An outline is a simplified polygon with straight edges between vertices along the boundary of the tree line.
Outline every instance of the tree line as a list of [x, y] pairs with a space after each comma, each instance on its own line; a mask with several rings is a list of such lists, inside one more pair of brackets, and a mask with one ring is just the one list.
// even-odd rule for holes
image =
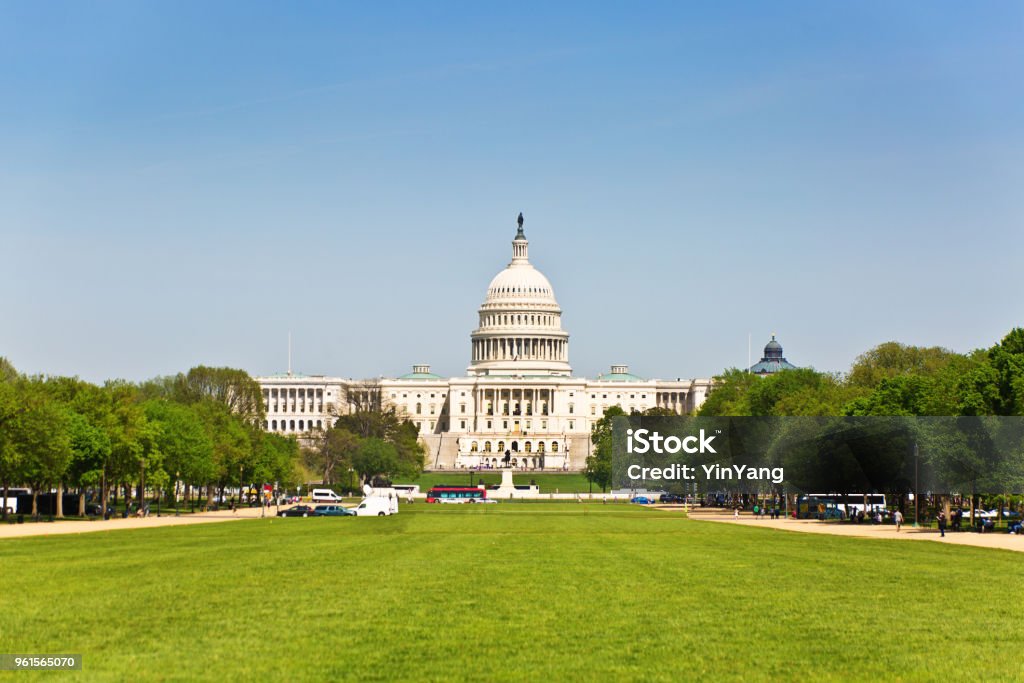
[[1024, 328], [1015, 328], [993, 346], [963, 354], [939, 347], [924, 347], [905, 345], [894, 341], [881, 344], [858, 356], [847, 373], [827, 373], [808, 368], [789, 370], [763, 377], [735, 368], [729, 369], [714, 378], [712, 390], [697, 414], [706, 416], [1024, 416]]
[[274, 483], [286, 489], [319, 478], [327, 485], [342, 481], [342, 474], [358, 474], [360, 483], [402, 475], [417, 477], [423, 467], [424, 453], [415, 424], [398, 415], [393, 407], [383, 405], [374, 387], [354, 394], [350, 413], [301, 439], [264, 431], [265, 411], [261, 386], [243, 370], [200, 366], [179, 374], [138, 383], [116, 380], [97, 385], [74, 377], [27, 375], [18, 372], [8, 360], [0, 357], [0, 488], [5, 501], [12, 486], [26, 485], [32, 489], [32, 515], [38, 514], [38, 493], [56, 489], [56, 517], [63, 517], [63, 494], [67, 491], [78, 493], [78, 516], [84, 516], [87, 492], [95, 492], [103, 511], [113, 495], [143, 504], [149, 491], [165, 499], [183, 495], [186, 506], [194, 504], [194, 494], [205, 509], [217, 493], [223, 501], [225, 489]]
[[[714, 378], [711, 393], [694, 417], [710, 421], [730, 417], [764, 418], [745, 422], [718, 423], [731, 430], [746, 430], [732, 442], [759, 445], [748, 453], [733, 452], [735, 463], [784, 466], [788, 477], [805, 483], [807, 490], [909, 492], [912, 485], [927, 481], [934, 491], [950, 492], [955, 487], [976, 501], [979, 489], [994, 493], [1020, 490], [1024, 483], [1021, 422], [1002, 418], [1024, 415], [1024, 329], [1016, 327], [991, 347], [961, 354], [943, 348], [910, 346], [895, 342], [882, 343], [857, 357], [847, 373], [828, 373], [806, 368], [788, 370], [762, 377], [732, 367]], [[596, 425], [592, 437], [595, 448], [587, 463], [587, 477], [604, 488], [612, 483], [612, 420], [624, 412], [613, 406]], [[909, 421], [908, 417], [948, 416], [958, 419]], [[782, 423], [770, 419], [781, 416], [808, 418]], [[643, 416], [659, 416], [665, 412], [656, 408]], [[886, 417], [890, 420], [857, 420], [868, 417]]]
[[56, 517], [63, 517], [63, 492], [78, 492], [78, 515], [85, 515], [86, 491], [96, 491], [102, 509], [106, 511], [110, 497], [122, 492], [126, 501], [133, 499], [142, 504], [149, 490], [160, 496], [174, 496], [179, 481], [187, 504], [194, 489], [205, 490], [207, 504], [218, 489], [264, 482], [293, 482], [298, 475], [299, 449], [295, 438], [262, 432], [260, 427], [264, 413], [260, 386], [241, 369], [196, 367], [186, 373], [135, 383], [117, 380], [98, 385], [74, 377], [30, 376], [18, 373], [8, 360], [0, 358], [0, 485], [6, 500], [11, 486], [28, 485], [33, 490], [32, 514], [38, 514], [38, 493], [56, 489]]

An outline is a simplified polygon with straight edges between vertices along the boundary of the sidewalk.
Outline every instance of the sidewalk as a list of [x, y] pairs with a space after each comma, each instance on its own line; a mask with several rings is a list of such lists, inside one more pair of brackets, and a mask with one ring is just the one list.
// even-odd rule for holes
[[939, 542], [949, 544], [1001, 549], [1024, 552], [1024, 536], [998, 532], [982, 534], [971, 532], [946, 533], [944, 539], [937, 529], [915, 529], [907, 523], [898, 533], [893, 525], [853, 524], [843, 524], [813, 520], [755, 518], [747, 512], [734, 519], [732, 511], [704, 511], [691, 509], [689, 517], [694, 520], [730, 523], [748, 526], [798, 532], [826, 534], [868, 538], [893, 539]]
[[[82, 521], [28, 522], [21, 524], [0, 524], [0, 539], [33, 536], [86, 533], [90, 532], [159, 527], [234, 521], [234, 520], [260, 518], [260, 508], [247, 508], [240, 508], [234, 514], [229, 510], [202, 513], [186, 514], [176, 517], [173, 509], [161, 511], [162, 516], [157, 517], [154, 511], [148, 518], [115, 518], [105, 521], [101, 519]], [[276, 517], [276, 508], [272, 507], [267, 510], [267, 517]]]

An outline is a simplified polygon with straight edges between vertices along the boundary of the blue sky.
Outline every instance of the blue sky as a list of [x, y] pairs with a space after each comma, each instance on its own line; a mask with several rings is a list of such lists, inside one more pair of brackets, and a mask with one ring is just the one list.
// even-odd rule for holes
[[0, 351], [22, 371], [142, 379], [205, 364], [236, 366], [257, 374], [283, 371], [290, 330], [295, 371], [358, 377], [399, 374], [418, 361], [444, 374], [461, 374], [469, 360], [469, 337], [488, 282], [509, 260], [516, 213], [524, 212], [532, 262], [550, 278], [563, 309], [574, 372], [592, 377], [616, 361], [650, 377], [704, 377], [746, 362], [748, 333], [753, 333], [755, 355], [775, 331], [792, 363], [844, 371], [857, 354], [888, 339], [965, 350], [988, 345], [1024, 321], [1021, 273], [1024, 252], [1024, 7], [1019, 3], [592, 3], [25, 3], [0, 6]]

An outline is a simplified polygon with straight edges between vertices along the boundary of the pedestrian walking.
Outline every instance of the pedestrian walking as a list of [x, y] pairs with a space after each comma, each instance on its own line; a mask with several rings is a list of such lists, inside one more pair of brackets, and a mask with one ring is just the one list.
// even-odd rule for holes
[[898, 509], [895, 513], [893, 518], [895, 523], [897, 532], [899, 532], [901, 528], [904, 519], [902, 514]]
[[937, 516], [938, 527], [940, 531], [940, 537], [944, 537], [946, 528], [946, 518], [944, 512], [939, 512]]

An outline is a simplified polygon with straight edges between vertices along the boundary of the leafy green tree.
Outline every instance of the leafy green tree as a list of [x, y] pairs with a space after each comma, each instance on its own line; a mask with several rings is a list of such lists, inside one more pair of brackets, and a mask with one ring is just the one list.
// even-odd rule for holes
[[215, 472], [213, 461], [214, 455], [214, 443], [210, 433], [205, 427], [202, 416], [195, 406], [185, 405], [161, 398], [147, 400], [142, 406], [147, 419], [157, 427], [157, 447], [163, 458], [163, 471], [168, 481], [173, 481], [176, 487], [179, 480], [190, 482], [207, 482], [213, 479]]
[[1001, 415], [1024, 415], [1024, 328], [1014, 328], [996, 345], [988, 351], [989, 362], [994, 371], [998, 396], [996, 400], [995, 413]]
[[261, 481], [276, 482], [283, 486], [291, 486], [298, 482], [299, 444], [294, 436], [287, 436], [279, 434], [258, 432], [254, 446], [256, 478]]
[[329, 485], [336, 482], [335, 474], [340, 470], [348, 468], [353, 462], [355, 453], [360, 448], [361, 438], [343, 426], [329, 428], [318, 435], [315, 447], [312, 451], [313, 457], [311, 464], [315, 466], [321, 474], [322, 483]]
[[333, 428], [346, 430], [363, 440], [370, 438], [380, 439], [392, 445], [396, 452], [397, 466], [392, 475], [414, 478], [422, 471], [426, 454], [424, 446], [420, 443], [418, 427], [412, 422], [399, 416], [392, 406], [378, 406], [371, 401], [366, 404], [355, 404], [353, 412], [339, 417]]
[[211, 400], [222, 405], [231, 413], [238, 416], [246, 423], [253, 426], [261, 425], [265, 416], [262, 391], [258, 383], [243, 370], [228, 368], [214, 368], [203, 366], [197, 366], [184, 374], [180, 374], [174, 379], [172, 392], [179, 402], [190, 404]]
[[376, 437], [370, 437], [362, 440], [354, 454], [353, 461], [353, 466], [360, 478], [360, 482], [367, 483], [377, 477], [390, 478], [396, 474], [400, 468], [397, 450], [393, 444]]
[[702, 416], [747, 416], [752, 414], [749, 402], [749, 392], [762, 379], [746, 371], [734, 368], [730, 368], [714, 378], [711, 391], [697, 413]]
[[78, 516], [85, 516], [85, 500], [84, 487], [99, 483], [103, 464], [110, 457], [111, 447], [110, 439], [105, 430], [91, 423], [88, 417], [80, 413], [71, 411], [69, 417], [69, 434], [72, 454], [67, 473], [67, 479], [69, 484], [78, 488], [79, 501]]
[[[10, 363], [4, 358], [0, 358], [0, 485], [5, 503], [8, 496], [10, 484], [20, 475], [21, 455], [15, 444], [15, 420], [24, 409], [20, 401], [21, 379]], [[0, 518], [6, 520], [8, 506], [4, 504], [0, 506]]]
[[24, 390], [21, 399], [25, 408], [14, 420], [13, 440], [15, 449], [21, 453], [21, 472], [24, 480], [32, 485], [32, 515], [38, 514], [38, 492], [47, 489], [57, 486], [57, 498], [56, 513], [58, 517], [62, 516], [62, 483], [72, 457], [72, 451], [69, 431], [70, 411], [49, 395], [44, 382], [41, 378], [30, 378], [23, 383]]
[[851, 386], [872, 389], [880, 385], [883, 380], [909, 374], [922, 375], [934, 375], [960, 355], [947, 349], [936, 347], [924, 347], [910, 346], [894, 341], [890, 341], [879, 345], [860, 355], [854, 362], [847, 376], [847, 381]]
[[594, 424], [591, 435], [591, 441], [594, 447], [591, 453], [586, 460], [585, 475], [589, 482], [601, 487], [603, 493], [611, 485], [613, 476], [613, 450], [612, 427], [615, 418], [625, 416], [624, 410], [620, 406], [616, 405], [606, 408], [602, 417]]
[[801, 368], [782, 371], [760, 379], [749, 389], [747, 401], [750, 407], [750, 414], [756, 416], [796, 416], [839, 415], [849, 396], [838, 377], [832, 374], [819, 372], [809, 368]]

